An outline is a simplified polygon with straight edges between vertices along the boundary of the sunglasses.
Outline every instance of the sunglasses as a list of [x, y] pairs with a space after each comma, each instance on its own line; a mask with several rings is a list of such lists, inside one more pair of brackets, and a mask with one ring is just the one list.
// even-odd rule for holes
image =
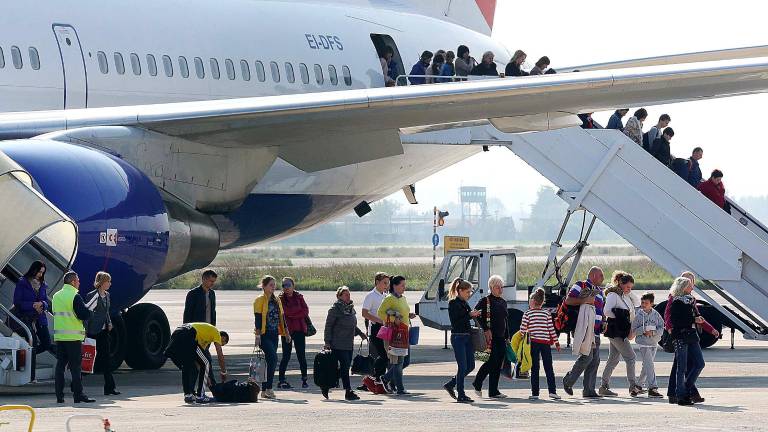
[[294, 286], [290, 283], [284, 283], [283, 285], [282, 283], [282, 288], [290, 288]]

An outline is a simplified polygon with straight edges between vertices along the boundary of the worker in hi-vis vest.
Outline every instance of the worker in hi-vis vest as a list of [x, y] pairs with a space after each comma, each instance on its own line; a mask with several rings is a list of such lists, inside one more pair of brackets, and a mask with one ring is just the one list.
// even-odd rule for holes
[[71, 388], [75, 403], [95, 401], [83, 393], [82, 378], [81, 380], [82, 343], [85, 337], [85, 328], [83, 322], [91, 317], [91, 311], [87, 309], [78, 291], [80, 284], [78, 274], [71, 270], [65, 274], [63, 279], [64, 285], [53, 297], [52, 304], [54, 319], [54, 339], [57, 349], [57, 362], [55, 372], [55, 390], [58, 403], [64, 403], [64, 369], [68, 364], [72, 375]]

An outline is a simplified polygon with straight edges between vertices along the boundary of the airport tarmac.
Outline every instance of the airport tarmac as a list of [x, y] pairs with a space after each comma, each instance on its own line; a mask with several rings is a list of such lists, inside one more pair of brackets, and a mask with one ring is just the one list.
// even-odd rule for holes
[[[737, 334], [735, 351], [724, 340], [704, 352], [707, 365], [698, 384], [707, 402], [692, 408], [669, 405], [666, 400], [633, 399], [627, 394], [624, 364], [620, 363], [613, 376], [612, 387], [621, 397], [591, 401], [581, 400], [578, 384], [575, 397], [564, 395], [561, 379], [575, 359], [568, 348], [554, 355], [558, 389], [563, 401], [528, 401], [529, 382], [502, 379], [500, 389], [510, 397], [503, 400], [476, 399], [473, 405], [456, 404], [442, 389], [442, 385], [455, 370], [452, 351], [443, 350], [443, 333], [422, 327], [419, 345], [413, 348], [413, 363], [405, 372], [405, 386], [413, 394], [405, 397], [362, 394], [359, 402], [344, 402], [342, 391], [332, 391], [327, 402], [314, 386], [305, 391], [276, 391], [279, 399], [251, 404], [216, 404], [205, 406], [188, 406], [182, 401], [179, 371], [169, 362], [161, 370], [137, 372], [122, 368], [115, 375], [121, 395], [116, 397], [101, 396], [101, 376], [86, 378], [86, 392], [97, 400], [96, 404], [72, 406], [69, 395], [65, 406], [56, 405], [53, 394], [0, 396], [0, 404], [30, 404], [37, 412], [36, 431], [62, 431], [67, 417], [74, 414], [94, 414], [109, 418], [115, 431], [201, 431], [218, 430], [245, 431], [268, 430], [298, 431], [339, 430], [377, 430], [394, 429], [403, 431], [480, 430], [624, 430], [663, 431], [676, 429], [693, 430], [768, 430], [765, 419], [768, 408], [768, 343], [745, 341]], [[245, 379], [252, 346], [252, 301], [257, 293], [249, 291], [220, 291], [217, 298], [219, 327], [230, 332], [232, 341], [225, 349], [228, 367], [234, 378]], [[305, 296], [319, 333], [308, 340], [310, 371], [314, 353], [321, 347], [325, 314], [334, 297], [333, 293], [307, 292]], [[167, 312], [172, 328], [180, 323], [185, 291], [153, 290], [145, 300], [159, 305]], [[25, 414], [0, 412], [0, 432], [25, 430]], [[662, 389], [666, 387], [672, 356], [661, 351], [657, 359], [657, 371]], [[96, 420], [82, 419], [72, 423], [72, 431], [102, 431]], [[289, 379], [294, 385], [299, 383], [295, 355], [290, 364]], [[419, 300], [420, 293], [412, 292], [406, 294], [412, 304]], [[356, 304], [361, 304], [364, 293], [352, 293]], [[608, 355], [605, 343], [601, 355], [604, 362]], [[353, 385], [359, 384], [359, 377], [353, 377]]]

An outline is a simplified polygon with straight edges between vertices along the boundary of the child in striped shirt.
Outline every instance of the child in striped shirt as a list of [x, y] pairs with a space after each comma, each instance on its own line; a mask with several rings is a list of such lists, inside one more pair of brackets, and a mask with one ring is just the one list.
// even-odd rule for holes
[[529, 301], [529, 309], [524, 313], [519, 331], [530, 338], [532, 363], [530, 377], [532, 394], [528, 399], [535, 400], [539, 399], [539, 358], [543, 362], [550, 398], [554, 400], [560, 400], [561, 398], [556, 391], [555, 377], [551, 349], [551, 345], [555, 345], [559, 352], [560, 347], [550, 313], [542, 308], [545, 298], [545, 292], [543, 288], [539, 288], [531, 294]]

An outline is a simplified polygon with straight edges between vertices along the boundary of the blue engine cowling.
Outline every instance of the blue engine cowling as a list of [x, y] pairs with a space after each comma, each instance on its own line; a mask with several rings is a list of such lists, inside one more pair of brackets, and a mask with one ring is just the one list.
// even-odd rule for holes
[[[112, 275], [113, 281], [111, 292], [113, 310], [122, 310], [139, 301], [152, 286], [183, 272], [209, 264], [218, 252], [218, 232], [210, 218], [161, 193], [148, 177], [124, 160], [100, 150], [56, 141], [36, 139], [0, 142], [0, 149], [28, 171], [45, 197], [76, 222], [79, 228], [79, 245], [73, 268], [81, 277], [81, 292], [91, 291], [96, 271], [107, 271]], [[116, 246], [109, 246], [104, 240], [108, 230], [117, 230]]]

